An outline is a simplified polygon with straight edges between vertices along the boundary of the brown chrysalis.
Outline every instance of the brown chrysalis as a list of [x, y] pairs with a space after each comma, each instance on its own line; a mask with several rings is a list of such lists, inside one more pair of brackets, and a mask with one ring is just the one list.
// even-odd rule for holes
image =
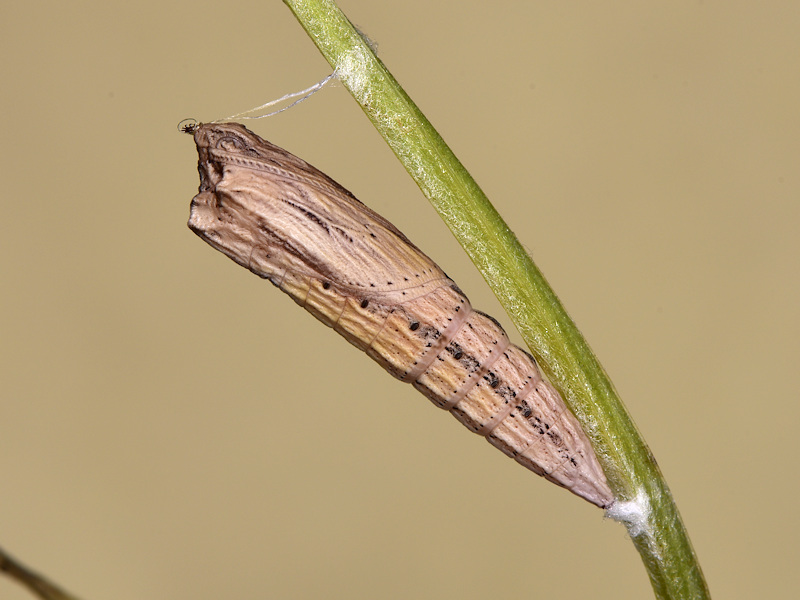
[[608, 507], [614, 499], [588, 439], [556, 390], [543, 378], [531, 354], [512, 344], [498, 321], [472, 308], [467, 298], [448, 276], [389, 222], [370, 209], [322, 172], [236, 123], [187, 125], [185, 131], [193, 134], [199, 154], [200, 190], [192, 201], [189, 227], [209, 244], [290, 295], [299, 304], [367, 354], [395, 377], [410, 383], [437, 406], [451, 412], [461, 423], [527, 468], [600, 507]]

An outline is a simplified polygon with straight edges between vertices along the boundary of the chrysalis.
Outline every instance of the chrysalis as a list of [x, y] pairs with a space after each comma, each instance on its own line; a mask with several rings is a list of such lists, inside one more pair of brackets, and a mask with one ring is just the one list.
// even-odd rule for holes
[[191, 203], [189, 227], [210, 245], [290, 295], [299, 304], [367, 354], [395, 377], [410, 383], [437, 406], [449, 411], [465, 426], [526, 467], [600, 507], [608, 507], [614, 498], [584, 432], [557, 392], [542, 376], [532, 356], [510, 342], [502, 327], [493, 318], [472, 309], [467, 298], [446, 274], [392, 225], [323, 173], [236, 123], [196, 125], [186, 129], [193, 134], [199, 154], [200, 190]]

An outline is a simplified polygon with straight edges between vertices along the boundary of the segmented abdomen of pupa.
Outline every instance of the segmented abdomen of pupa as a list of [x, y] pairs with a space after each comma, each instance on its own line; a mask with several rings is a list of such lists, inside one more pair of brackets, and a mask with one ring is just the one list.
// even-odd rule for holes
[[396, 378], [409, 382], [437, 406], [450, 412], [470, 430], [483, 436], [494, 446], [527, 468], [599, 506], [606, 507], [612, 502], [612, 495], [591, 446], [582, 429], [557, 392], [542, 376], [532, 356], [510, 342], [504, 330], [493, 318], [472, 309], [466, 296], [450, 281], [417, 298], [396, 304], [383, 304], [378, 298], [366, 299], [341, 295], [321, 281], [311, 281], [301, 305], [366, 353]]

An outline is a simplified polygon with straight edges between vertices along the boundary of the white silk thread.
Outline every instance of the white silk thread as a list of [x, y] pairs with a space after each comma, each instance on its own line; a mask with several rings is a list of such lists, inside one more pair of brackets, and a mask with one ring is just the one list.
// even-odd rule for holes
[[[291, 108], [302, 102], [319, 91], [333, 79], [337, 77], [337, 71], [334, 71], [313, 85], [301, 91], [290, 93], [261, 105], [213, 122], [217, 123], [237, 119], [243, 119], [254, 120], [273, 116]], [[298, 97], [301, 96], [299, 99], [284, 107], [262, 115], [254, 115], [250, 114], [263, 110], [287, 100]]]

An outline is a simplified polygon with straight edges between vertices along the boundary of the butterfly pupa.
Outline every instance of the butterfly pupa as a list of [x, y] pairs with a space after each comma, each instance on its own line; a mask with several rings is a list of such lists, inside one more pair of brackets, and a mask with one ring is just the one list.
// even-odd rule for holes
[[371, 357], [394, 377], [409, 383], [439, 407], [452, 413], [461, 423], [520, 464], [599, 507], [610, 507], [614, 497], [585, 433], [556, 390], [542, 376], [532, 355], [510, 342], [498, 321], [472, 308], [466, 296], [446, 274], [395, 227], [318, 169], [235, 123], [196, 124], [186, 129], [193, 134], [199, 155], [200, 188], [192, 203], [188, 226], [206, 242], [252, 272], [272, 282], [313, 315]]

